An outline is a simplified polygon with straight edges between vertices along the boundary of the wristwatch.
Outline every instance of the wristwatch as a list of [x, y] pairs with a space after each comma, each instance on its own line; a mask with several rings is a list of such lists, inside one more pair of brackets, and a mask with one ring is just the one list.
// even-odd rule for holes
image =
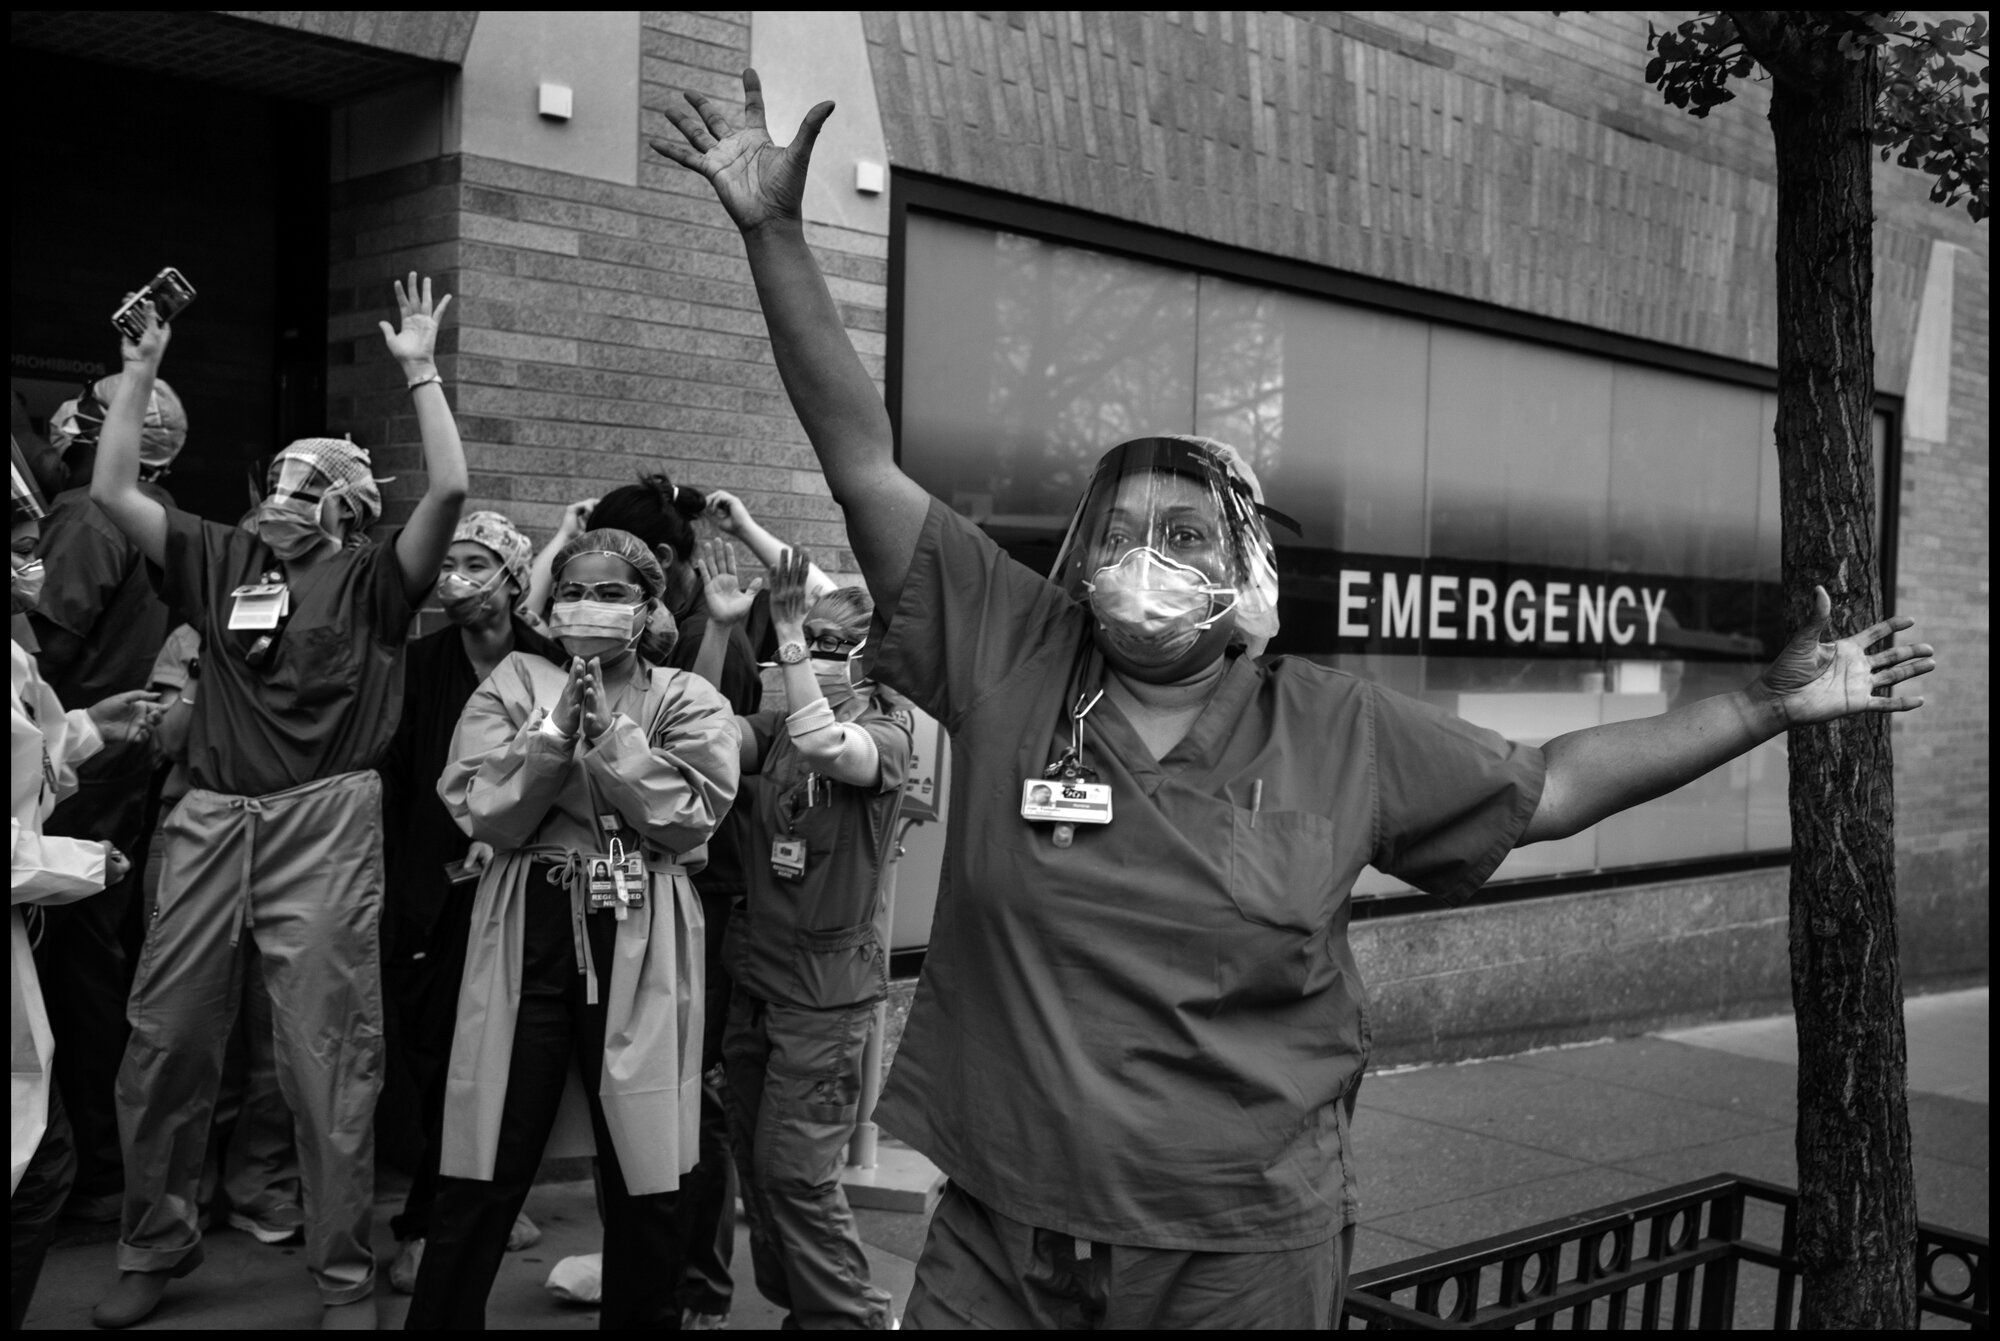
[[808, 654], [807, 647], [802, 643], [793, 641], [782, 644], [778, 650], [778, 658], [781, 663], [787, 665], [795, 665], [800, 664], [807, 660]]

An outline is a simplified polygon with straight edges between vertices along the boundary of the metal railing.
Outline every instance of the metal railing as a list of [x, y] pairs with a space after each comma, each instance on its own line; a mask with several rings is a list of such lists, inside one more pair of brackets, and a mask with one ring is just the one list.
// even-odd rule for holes
[[[1799, 1266], [1796, 1255], [1797, 1192], [1772, 1184], [1724, 1173], [1476, 1243], [1357, 1273], [1349, 1281], [1340, 1327], [1458, 1330], [1567, 1327], [1641, 1330], [1734, 1328], [1739, 1305], [1765, 1319], [1745, 1325], [1790, 1330], [1795, 1325]], [[1959, 1322], [1982, 1330], [1991, 1324], [1987, 1240], [1926, 1225], [1919, 1226], [1917, 1254], [1919, 1320]]]

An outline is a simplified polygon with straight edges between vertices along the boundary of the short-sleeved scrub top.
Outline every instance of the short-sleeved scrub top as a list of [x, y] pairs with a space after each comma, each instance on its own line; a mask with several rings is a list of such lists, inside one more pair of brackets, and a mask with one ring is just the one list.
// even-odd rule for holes
[[393, 737], [401, 708], [405, 639], [414, 616], [391, 538], [353, 547], [302, 571], [290, 590], [291, 613], [269, 664], [259, 668], [247, 659], [256, 633], [228, 628], [235, 590], [281, 567], [270, 549], [252, 534], [168, 508], [165, 562], [158, 586], [169, 607], [202, 635], [201, 688], [190, 717], [187, 769], [192, 786], [245, 797], [268, 795], [322, 779], [378, 766]]
[[1157, 762], [1116, 707], [1104, 699], [1083, 718], [1084, 759], [1112, 789], [1113, 822], [1078, 826], [1069, 848], [1019, 815], [1023, 780], [1040, 775], [1069, 737], [1068, 712], [1092, 637], [1088, 612], [934, 500], [873, 671], [940, 719], [954, 742], [946, 855], [929, 952], [877, 1122], [930, 1157], [967, 1192], [1012, 1219], [1097, 1242], [1180, 1250], [1256, 1252], [1306, 1247], [1334, 1235], [1356, 1215], [1346, 1122], [1369, 1047], [1365, 995], [1346, 936], [1353, 880], [1367, 863], [1449, 900], [1471, 895], [1513, 846], [1535, 810], [1543, 781], [1542, 753], [1346, 674], [1299, 659], [1235, 657], [1188, 736]]
[[[877, 999], [887, 993], [888, 905], [879, 897], [882, 865], [893, 837], [891, 829], [912, 754], [912, 719], [908, 709], [868, 696], [848, 700], [837, 709], [838, 719], [867, 733], [876, 744], [881, 776], [872, 788], [821, 780], [809, 789], [809, 768], [785, 730], [785, 712], [773, 708], [745, 719], [760, 749], [760, 771], [744, 778], [736, 806], [749, 817], [744, 869], [746, 899], [730, 918], [723, 951], [733, 983], [762, 1000], [812, 1009], [831, 1009]], [[770, 848], [777, 838], [805, 843], [804, 874], [788, 879], [773, 870]]]

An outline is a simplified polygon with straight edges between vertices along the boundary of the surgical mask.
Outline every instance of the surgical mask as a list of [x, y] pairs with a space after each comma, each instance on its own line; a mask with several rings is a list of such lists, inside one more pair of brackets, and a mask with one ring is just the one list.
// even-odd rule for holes
[[35, 558], [25, 563], [14, 565], [11, 572], [11, 612], [15, 614], [25, 613], [37, 608], [44, 589], [46, 574], [45, 565], [41, 559]]
[[293, 561], [313, 552], [331, 539], [339, 544], [340, 537], [328, 533], [320, 523], [318, 506], [304, 509], [266, 500], [253, 514], [248, 527], [283, 561]]
[[855, 664], [864, 646], [864, 641], [844, 652], [837, 653], [814, 650], [808, 653], [812, 671], [823, 692], [830, 699], [841, 698], [856, 692], [865, 681], [856, 677]]
[[1128, 551], [1117, 563], [1100, 568], [1087, 585], [1090, 604], [1112, 649], [1138, 666], [1167, 666], [1187, 653], [1205, 631], [1228, 613], [1236, 595], [1234, 587], [1216, 583], [1198, 569], [1177, 562], [1146, 546]]
[[475, 583], [464, 575], [456, 572], [441, 575], [436, 587], [436, 593], [446, 616], [454, 625], [464, 626], [476, 622], [488, 606], [488, 599], [506, 577], [505, 569], [497, 569], [485, 583]]
[[640, 654], [654, 665], [665, 666], [678, 642], [678, 626], [672, 613], [663, 604], [654, 608], [646, 621], [637, 645]]
[[582, 600], [554, 603], [550, 620], [550, 633], [574, 656], [585, 658], [615, 655], [633, 647], [646, 626], [646, 606]]

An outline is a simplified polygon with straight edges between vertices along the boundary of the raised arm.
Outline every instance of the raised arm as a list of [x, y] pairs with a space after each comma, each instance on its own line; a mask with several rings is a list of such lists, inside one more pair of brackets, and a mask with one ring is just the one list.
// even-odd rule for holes
[[171, 334], [147, 303], [145, 310], [146, 328], [138, 341], [122, 340], [123, 372], [102, 426], [89, 494], [152, 565], [165, 566], [167, 523], [165, 507], [138, 488], [143, 422]]
[[452, 298], [448, 295], [433, 304], [430, 279], [421, 280], [413, 270], [406, 281], [394, 284], [402, 329], [392, 329], [386, 321], [378, 323], [390, 352], [400, 364], [413, 401], [423, 447], [428, 486], [396, 540], [395, 553], [411, 606], [423, 603], [436, 579], [460, 517], [470, 482], [461, 440], [433, 360], [438, 322]]
[[550, 593], [553, 587], [553, 562], [555, 556], [569, 540], [586, 529], [586, 520], [600, 500], [592, 498], [573, 502], [566, 507], [557, 530], [552, 538], [537, 554], [531, 564], [528, 590], [523, 599], [523, 607], [538, 620], [545, 618]]
[[[738, 497], [726, 491], [715, 490], [708, 493], [707, 517], [719, 530], [742, 541], [767, 569], [775, 569], [786, 549], [784, 542], [758, 523]], [[814, 599], [837, 588], [838, 584], [815, 563], [808, 563], [807, 596]]]
[[1519, 842], [1525, 844], [1570, 836], [1615, 813], [1680, 787], [1785, 730], [1863, 712], [1904, 712], [1923, 706], [1922, 697], [1874, 697], [1872, 691], [1934, 670], [1934, 649], [1928, 644], [1892, 645], [1871, 656], [1866, 648], [1914, 625], [1906, 616], [1882, 621], [1848, 638], [1829, 642], [1831, 602], [1824, 588], [1816, 588], [1815, 621], [1795, 636], [1775, 662], [1743, 690], [1707, 698], [1654, 717], [1597, 726], [1555, 737], [1545, 745], [1546, 779], [1540, 802]]
[[716, 103], [696, 93], [685, 94], [688, 107], [669, 106], [666, 113], [686, 141], [653, 140], [656, 152], [706, 177], [742, 234], [781, 378], [845, 517], [852, 545], [877, 606], [895, 610], [928, 506], [927, 494], [896, 466], [887, 409], [852, 346], [818, 266], [805, 241], [801, 209], [811, 147], [834, 104], [823, 101], [808, 112], [796, 138], [784, 149], [773, 145], [768, 134], [760, 83], [754, 70], [743, 71], [746, 126], [736, 129]]

